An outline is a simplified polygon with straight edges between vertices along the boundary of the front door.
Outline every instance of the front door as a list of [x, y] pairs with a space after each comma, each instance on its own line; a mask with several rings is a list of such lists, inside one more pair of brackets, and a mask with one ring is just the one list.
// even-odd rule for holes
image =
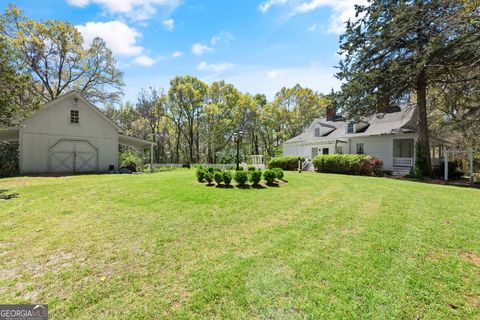
[[328, 155], [329, 153], [329, 148], [323, 148], [322, 151], [323, 156], [324, 155]]

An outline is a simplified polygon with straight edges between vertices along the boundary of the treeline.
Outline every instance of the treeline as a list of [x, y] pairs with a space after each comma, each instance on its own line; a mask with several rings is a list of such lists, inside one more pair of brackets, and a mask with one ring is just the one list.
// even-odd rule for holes
[[221, 81], [209, 85], [192, 76], [182, 76], [171, 79], [169, 91], [151, 88], [140, 91], [136, 104], [128, 102], [119, 107], [106, 106], [105, 113], [129, 134], [156, 142], [155, 161], [163, 163], [235, 163], [237, 139], [239, 143], [241, 160], [245, 160], [250, 155], [263, 155], [271, 157], [281, 153], [281, 143], [286, 140], [299, 134], [316, 118], [324, 114], [326, 106], [330, 104], [330, 97], [297, 85], [291, 88], [282, 88], [271, 103], [263, 94], [253, 95], [242, 93], [232, 85]]

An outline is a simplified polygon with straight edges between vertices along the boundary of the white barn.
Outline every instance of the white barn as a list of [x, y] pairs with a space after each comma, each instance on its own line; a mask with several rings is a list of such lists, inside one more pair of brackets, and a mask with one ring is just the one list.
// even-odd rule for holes
[[[393, 109], [389, 112], [375, 115], [358, 121], [348, 120], [329, 110], [326, 117], [315, 119], [312, 124], [301, 134], [283, 143], [283, 155], [294, 156], [302, 156], [308, 159], [312, 159], [318, 155], [325, 154], [365, 154], [373, 156], [382, 160], [384, 169], [391, 171], [397, 175], [403, 175], [409, 173], [415, 162], [415, 145], [419, 136], [415, 132], [417, 117], [415, 105], [407, 105]], [[443, 156], [443, 149], [452, 143], [435, 137], [430, 137], [432, 164], [438, 164]], [[306, 170], [313, 170], [313, 166], [307, 162]]]
[[59, 173], [63, 174], [82, 173], [94, 173], [107, 172], [118, 169], [118, 155], [119, 145], [130, 146], [142, 152], [146, 149], [153, 151], [154, 143], [144, 140], [124, 135], [121, 128], [117, 125], [78, 92], [73, 91], [59, 97], [45, 105], [42, 109], [16, 127], [0, 128], [0, 142], [19, 141], [19, 158], [20, 174], [27, 174]]

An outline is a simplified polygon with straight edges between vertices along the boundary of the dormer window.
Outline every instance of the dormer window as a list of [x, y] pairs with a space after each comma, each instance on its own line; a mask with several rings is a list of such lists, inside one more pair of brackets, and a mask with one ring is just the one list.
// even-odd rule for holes
[[315, 127], [314, 136], [316, 137], [320, 137], [321, 135], [321, 131], [319, 127], [317, 127], [316, 129]]
[[71, 110], [70, 113], [70, 124], [79, 124], [79, 111], [77, 110]]
[[347, 126], [347, 133], [355, 133], [355, 123], [353, 122], [349, 122]]

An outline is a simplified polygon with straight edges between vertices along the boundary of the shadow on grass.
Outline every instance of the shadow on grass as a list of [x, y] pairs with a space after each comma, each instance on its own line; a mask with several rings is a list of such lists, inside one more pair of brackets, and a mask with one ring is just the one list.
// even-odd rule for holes
[[265, 184], [269, 187], [279, 187], [280, 186], [279, 183], [275, 182], [271, 183], [267, 183]]
[[256, 184], [258, 185], [252, 185], [251, 188], [254, 189], [266, 189], [266, 187], [260, 184]]
[[468, 179], [462, 179], [464, 178], [456, 179], [452, 179], [448, 181], [445, 181], [441, 179], [434, 179], [430, 178], [420, 179], [408, 177], [401, 177], [385, 176], [385, 178], [408, 181], [413, 182], [428, 184], [433, 184], [447, 186], [453, 186], [457, 187], [466, 188], [480, 189], [480, 183], [477, 182], [473, 184], [470, 183]]
[[9, 200], [14, 198], [18, 198], [19, 194], [17, 193], [15, 193], [7, 194], [8, 189], [0, 189], [0, 200]]
[[235, 187], [233, 185], [229, 185], [219, 184], [221, 185], [216, 185], [216, 188], [227, 189], [231, 189]]

